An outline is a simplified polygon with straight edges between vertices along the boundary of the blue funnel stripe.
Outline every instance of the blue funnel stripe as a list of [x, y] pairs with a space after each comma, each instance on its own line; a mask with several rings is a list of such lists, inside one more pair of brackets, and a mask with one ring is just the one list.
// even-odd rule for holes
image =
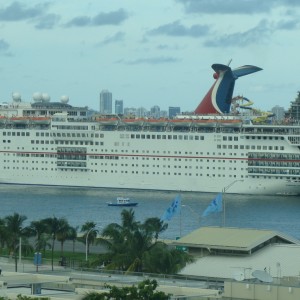
[[249, 65], [246, 65], [239, 67], [233, 70], [232, 71], [234, 75], [236, 78], [244, 76], [258, 71], [263, 70], [260, 68], [255, 66]]

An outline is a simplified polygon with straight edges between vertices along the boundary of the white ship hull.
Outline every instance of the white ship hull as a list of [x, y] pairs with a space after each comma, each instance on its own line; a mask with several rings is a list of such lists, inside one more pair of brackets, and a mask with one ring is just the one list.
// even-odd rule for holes
[[[115, 130], [103, 130], [94, 123], [87, 123], [89, 130], [58, 130], [54, 122], [49, 130], [25, 129], [1, 129], [2, 142], [0, 155], [1, 161], [0, 183], [13, 184], [113, 188], [206, 192], [219, 192], [223, 190], [229, 193], [254, 194], [282, 194], [291, 195], [300, 194], [300, 158], [299, 145], [290, 143], [287, 136], [275, 134], [279, 127], [260, 127], [261, 131], [273, 128], [274, 132], [265, 139], [263, 133], [255, 134], [252, 125], [235, 129], [233, 133], [228, 133], [228, 126], [224, 127], [224, 133], [220, 128], [215, 132], [201, 128], [194, 132], [155, 132]], [[70, 122], [70, 129], [82, 123]], [[270, 156], [270, 158], [250, 158], [254, 155], [260, 156]], [[280, 159], [280, 155], [289, 155], [284, 159]], [[300, 127], [296, 126], [293, 130], [300, 131]]]

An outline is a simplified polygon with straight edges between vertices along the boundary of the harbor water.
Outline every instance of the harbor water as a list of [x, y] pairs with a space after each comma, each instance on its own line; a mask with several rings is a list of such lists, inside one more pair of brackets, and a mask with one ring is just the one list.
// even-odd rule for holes
[[[30, 222], [53, 216], [60, 218], [65, 217], [71, 226], [80, 228], [87, 221], [94, 221], [100, 229], [113, 222], [121, 223], [120, 215], [123, 208], [119, 207], [109, 207], [106, 202], [115, 201], [118, 196], [129, 197], [133, 202], [138, 202], [138, 206], [133, 208], [137, 221], [141, 222], [150, 217], [161, 217], [176, 196], [177, 192], [104, 189], [74, 188], [44, 187], [26, 186], [0, 185], [1, 208], [0, 217], [3, 218], [16, 212], [27, 217], [24, 226], [29, 225]], [[251, 195], [223, 194], [223, 201], [225, 205], [225, 213], [214, 213], [201, 219], [202, 213], [216, 195], [211, 193], [181, 193], [182, 199], [181, 211], [168, 222], [168, 229], [162, 234], [161, 238], [168, 239], [173, 239], [178, 236], [183, 236], [202, 226], [224, 226], [229, 227], [275, 230], [300, 239], [300, 196], [263, 196]]]

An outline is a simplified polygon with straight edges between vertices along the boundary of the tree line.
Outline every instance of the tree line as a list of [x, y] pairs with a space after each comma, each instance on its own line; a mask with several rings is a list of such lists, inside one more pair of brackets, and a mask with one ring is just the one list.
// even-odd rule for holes
[[[101, 232], [97, 228], [97, 224], [92, 221], [88, 221], [80, 227], [83, 237], [78, 237], [79, 227], [71, 227], [66, 218], [58, 218], [54, 216], [36, 221], [32, 221], [28, 226], [24, 226], [24, 222], [28, 219], [26, 216], [16, 213], [0, 219], [0, 243], [2, 249], [6, 247], [9, 252], [14, 257], [16, 273], [18, 266], [18, 253], [20, 245], [20, 238], [24, 241], [22, 244], [22, 253], [43, 252], [47, 249], [51, 249], [51, 265], [53, 271], [54, 257], [54, 251], [55, 243], [59, 241], [61, 254], [63, 254], [64, 248], [64, 243], [68, 240], [73, 242], [73, 253], [75, 250], [75, 242], [78, 241], [85, 243], [88, 254], [90, 245], [95, 244], [104, 246], [104, 253], [99, 253], [89, 264], [95, 267], [101, 265], [110, 270], [118, 270], [128, 272], [142, 272], [168, 274], [174, 274], [181, 270], [186, 264], [193, 261], [192, 257], [187, 253], [167, 245], [163, 242], [159, 240], [159, 235], [167, 229], [168, 225], [158, 218], [148, 218], [142, 223], [136, 220], [134, 211], [131, 209], [121, 211], [121, 224], [116, 223], [112, 223], [103, 228]], [[34, 242], [29, 247], [28, 238], [34, 238]]]

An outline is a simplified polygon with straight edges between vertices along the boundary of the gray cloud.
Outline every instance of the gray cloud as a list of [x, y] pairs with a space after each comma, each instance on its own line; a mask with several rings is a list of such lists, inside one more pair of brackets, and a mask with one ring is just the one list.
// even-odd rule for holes
[[279, 21], [276, 25], [276, 29], [283, 30], [294, 30], [299, 28], [299, 25], [300, 23], [298, 19], [294, 19], [292, 20], [285, 20]]
[[123, 40], [124, 40], [125, 34], [124, 32], [118, 32], [112, 36], [106, 37], [104, 40], [97, 44], [97, 46], [101, 46], [113, 43], [119, 42]]
[[1, 39], [0, 42], [0, 51], [4, 51], [8, 50], [10, 46], [9, 45], [5, 40]]
[[186, 13], [209, 14], [257, 14], [270, 12], [272, 10], [277, 7], [293, 7], [300, 6], [300, 0], [269, 0], [265, 1], [259, 0], [221, 0], [174, 0], [183, 5]]
[[263, 43], [268, 40], [273, 31], [273, 30], [266, 21], [261, 21], [257, 26], [253, 28], [243, 32], [239, 32], [231, 34], [224, 35], [220, 37], [216, 37], [213, 39], [208, 40], [203, 44], [208, 47], [245, 47], [252, 44], [256, 44]]
[[96, 17], [90, 18], [92, 17], [82, 16], [76, 17], [69, 21], [66, 25], [66, 27], [79, 26], [77, 27], [91, 26], [95, 26], [114, 25], [118, 25], [125, 21], [128, 17], [128, 16], [127, 12], [123, 9], [119, 9], [119, 10], [107, 13], [100, 13], [95, 16]]
[[179, 59], [172, 57], [154, 57], [152, 58], [142, 58], [134, 60], [127, 61], [121, 60], [116, 62], [119, 63], [126, 64], [130, 65], [145, 64], [150, 64], [154, 65], [168, 63], [174, 63], [179, 61]]
[[61, 17], [55, 14], [48, 14], [38, 19], [37, 25], [36, 23], [35, 28], [40, 29], [51, 29], [59, 22], [60, 18]]
[[47, 3], [37, 5], [31, 8], [28, 8], [23, 4], [19, 2], [15, 1], [5, 8], [4, 9], [0, 9], [0, 20], [3, 21], [16, 21], [32, 19], [40, 16], [44, 13], [45, 9], [48, 5]]
[[94, 17], [92, 21], [92, 25], [98, 26], [107, 25], [118, 25], [120, 24], [128, 18], [128, 15], [126, 11], [122, 9], [120, 9], [118, 10], [113, 12], [105, 13], [100, 13], [96, 16]]
[[218, 13], [225, 14], [246, 14], [261, 13], [270, 11], [272, 7], [272, 3], [278, 2], [278, 0], [270, 0], [266, 1], [256, 0], [247, 1], [243, 0], [225, 0], [227, 1], [221, 0], [175, 0], [180, 3], [184, 6], [186, 13], [200, 13], [204, 14], [207, 13], [214, 14]]
[[178, 36], [176, 37], [181, 36], [198, 37], [206, 35], [209, 31], [209, 27], [205, 25], [194, 25], [189, 28], [182, 25], [179, 21], [175, 21], [175, 22], [160, 26], [148, 32], [148, 34], [153, 35], [157, 35]]
[[8, 50], [10, 49], [10, 45], [3, 39], [0, 39], [0, 55], [5, 56], [12, 56], [12, 53]]

